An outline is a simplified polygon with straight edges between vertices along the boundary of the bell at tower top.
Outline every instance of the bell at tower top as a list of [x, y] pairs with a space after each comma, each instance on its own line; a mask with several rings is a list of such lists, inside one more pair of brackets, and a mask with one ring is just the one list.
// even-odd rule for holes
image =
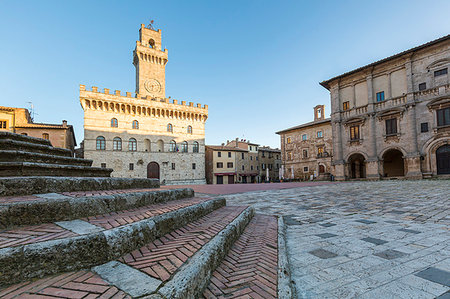
[[162, 50], [161, 31], [161, 29], [155, 30], [151, 24], [147, 27], [143, 24], [141, 24], [140, 32], [139, 37], [139, 41], [141, 45], [147, 47], [152, 48], [156, 50]]

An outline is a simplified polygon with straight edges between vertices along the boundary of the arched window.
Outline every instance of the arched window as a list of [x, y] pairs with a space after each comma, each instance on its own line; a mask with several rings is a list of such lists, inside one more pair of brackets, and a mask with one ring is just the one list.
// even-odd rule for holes
[[199, 143], [195, 141], [193, 144], [193, 151], [194, 153], [198, 153], [199, 151]]
[[130, 138], [129, 141], [128, 146], [128, 150], [131, 151], [137, 151], [137, 142], [135, 138]]
[[139, 122], [136, 120], [135, 119], [132, 123], [132, 128], [135, 129], [139, 129]]
[[117, 128], [118, 126], [118, 120], [116, 118], [112, 118], [111, 121], [111, 127], [113, 127]]
[[181, 151], [184, 152], [188, 152], [188, 145], [187, 141], [184, 141], [182, 144]]
[[145, 140], [145, 151], [150, 152], [151, 148], [151, 143], [149, 139], [145, 139], [144, 142]]
[[158, 152], [164, 152], [164, 142], [162, 140], [158, 140], [157, 143]]
[[169, 123], [167, 126], [167, 132], [169, 132], [173, 133], [173, 128], [172, 124]]
[[105, 150], [106, 146], [105, 138], [102, 136], [98, 136], [96, 139], [96, 150]]
[[187, 132], [188, 134], [192, 134], [192, 126], [189, 125], [187, 128]]
[[121, 138], [117, 137], [116, 136], [113, 140], [113, 150], [116, 151], [121, 151], [122, 149], [122, 142]]
[[170, 140], [170, 147], [169, 151], [172, 152], [176, 152], [177, 150], [176, 143], [173, 139], [171, 142]]
[[149, 42], [149, 46], [150, 48], [154, 48], [155, 44], [155, 41], [152, 39], [150, 39]]
[[49, 134], [47, 133], [43, 133], [42, 136], [43, 139], [49, 140]]

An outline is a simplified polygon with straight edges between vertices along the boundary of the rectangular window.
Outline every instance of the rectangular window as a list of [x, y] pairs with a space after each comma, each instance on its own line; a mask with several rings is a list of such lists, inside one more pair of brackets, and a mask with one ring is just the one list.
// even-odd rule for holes
[[428, 123], [421, 123], [421, 133], [428, 132]]
[[227, 168], [233, 168], [233, 162], [228, 162], [227, 164]]
[[385, 100], [385, 98], [384, 91], [376, 93], [376, 98], [377, 102], [381, 102]]
[[306, 141], [307, 139], [307, 134], [303, 134], [302, 137], [302, 141]]
[[304, 149], [302, 152], [302, 154], [304, 159], [308, 158], [308, 150]]
[[440, 76], [442, 75], [446, 75], [448, 73], [448, 69], [447, 68], [443, 68], [445, 69], [438, 70], [434, 72], [434, 77]]
[[324, 147], [323, 146], [319, 146], [318, 149], [318, 154], [319, 156], [323, 155], [324, 151]]
[[265, 167], [265, 163], [262, 163], [261, 167], [262, 165], [262, 170], [265, 170], [266, 166]]
[[242, 153], [241, 157], [242, 155], [242, 159], [245, 159], [244, 153]]
[[272, 170], [273, 168], [273, 164], [269, 164], [269, 170]]
[[292, 160], [292, 152], [288, 152], [287, 155], [287, 160]]
[[253, 156], [250, 156], [250, 160], [253, 160]]
[[106, 168], [106, 163], [101, 163], [101, 168]]
[[231, 158], [231, 152], [228, 152], [228, 157]]
[[7, 121], [5, 120], [1, 120], [0, 123], [0, 129], [7, 129]]
[[196, 163], [192, 163], [192, 169], [194, 169], [195, 171], [196, 167]]
[[290, 144], [291, 142], [291, 137], [288, 137], [287, 139], [287, 143]]
[[323, 136], [323, 132], [322, 131], [318, 131], [317, 134], [317, 138], [322, 138]]
[[245, 168], [244, 164], [242, 167], [242, 170], [246, 169]]
[[386, 125], [386, 135], [393, 135], [397, 134], [397, 119], [395, 118], [391, 118], [393, 119], [386, 119], [385, 123]]
[[171, 163], [171, 169], [174, 170], [175, 170], [175, 163]]
[[303, 170], [304, 172], [308, 172], [309, 171], [308, 167], [304, 167]]
[[354, 141], [355, 140], [359, 140], [360, 138], [359, 125], [355, 126], [351, 126], [350, 129], [350, 140]]
[[217, 168], [223, 168], [223, 163], [221, 162], [217, 162], [216, 165]]
[[437, 110], [437, 123], [438, 127], [450, 125], [450, 107], [448, 107], [446, 108]]
[[253, 170], [253, 165], [251, 165], [251, 170]]
[[349, 110], [350, 108], [350, 106], [349, 101], [345, 101], [344, 103], [343, 101], [343, 110]]
[[218, 152], [217, 155], [219, 157], [221, 157], [221, 152]]
[[134, 164], [133, 163], [129, 163], [129, 169], [130, 171], [134, 170]]
[[426, 90], [426, 83], [420, 83], [418, 87], [419, 87], [419, 91]]

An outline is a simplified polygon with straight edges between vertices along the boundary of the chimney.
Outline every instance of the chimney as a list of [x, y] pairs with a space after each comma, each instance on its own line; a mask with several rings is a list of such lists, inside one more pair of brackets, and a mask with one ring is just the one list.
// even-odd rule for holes
[[220, 145], [225, 146], [225, 144], [223, 143]]
[[67, 127], [67, 120], [63, 120], [62, 123], [63, 127]]

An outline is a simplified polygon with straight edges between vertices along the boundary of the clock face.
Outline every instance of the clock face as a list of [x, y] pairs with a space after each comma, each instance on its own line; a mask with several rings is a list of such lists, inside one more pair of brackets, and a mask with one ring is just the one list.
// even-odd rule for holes
[[151, 79], [149, 80], [148, 80], [144, 83], [145, 89], [149, 92], [160, 92], [161, 90], [161, 84], [155, 79]]

